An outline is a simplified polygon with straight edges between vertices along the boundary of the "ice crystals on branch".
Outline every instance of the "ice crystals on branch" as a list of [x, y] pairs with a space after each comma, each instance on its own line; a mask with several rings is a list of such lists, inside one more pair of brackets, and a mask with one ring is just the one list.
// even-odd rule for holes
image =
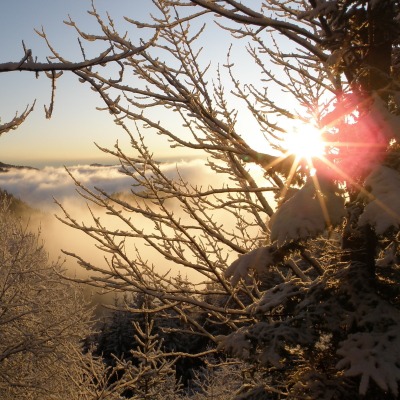
[[334, 185], [323, 179], [316, 184], [315, 178], [308, 180], [304, 186], [288, 200], [282, 204], [275, 214], [270, 219], [271, 240], [276, 242], [279, 247], [290, 242], [314, 237], [323, 232], [325, 229], [340, 223], [345, 214], [344, 202], [343, 198], [336, 194]]
[[371, 196], [372, 200], [367, 204], [359, 220], [359, 225], [362, 226], [368, 224], [372, 225], [375, 229], [376, 233], [382, 234], [391, 227], [400, 227], [400, 176], [399, 172], [391, 168], [381, 165], [373, 170], [366, 180], [365, 185], [371, 188]]

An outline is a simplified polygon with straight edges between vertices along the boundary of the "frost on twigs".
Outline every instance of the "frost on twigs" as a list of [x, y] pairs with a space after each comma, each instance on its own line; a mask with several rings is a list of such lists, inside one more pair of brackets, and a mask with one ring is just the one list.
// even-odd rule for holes
[[378, 234], [382, 234], [391, 227], [399, 228], [400, 224], [400, 203], [398, 200], [400, 197], [400, 174], [394, 169], [384, 166], [379, 166], [367, 177], [365, 185], [371, 188], [371, 192], [372, 200], [366, 206], [359, 220], [359, 225], [362, 226], [368, 224], [372, 225]]
[[272, 249], [269, 247], [261, 247], [253, 250], [241, 256], [230, 265], [225, 272], [225, 277], [229, 279], [234, 287], [241, 279], [245, 279], [249, 274], [249, 270], [253, 270], [258, 273], [262, 273], [267, 267], [273, 264], [273, 260]]
[[35, 103], [35, 101], [32, 106], [27, 106], [24, 111], [20, 114], [16, 114], [14, 118], [12, 120], [0, 125], [0, 135], [9, 131], [17, 129], [19, 125], [21, 125], [32, 111], [33, 111]]
[[280, 207], [270, 220], [271, 240], [276, 241], [279, 247], [287, 243], [298, 240], [303, 240], [314, 237], [321, 233], [328, 227], [336, 225], [340, 223], [345, 214], [344, 199], [336, 194], [334, 186], [328, 182], [319, 181], [319, 189], [317, 189], [313, 180], [309, 180], [301, 189]]

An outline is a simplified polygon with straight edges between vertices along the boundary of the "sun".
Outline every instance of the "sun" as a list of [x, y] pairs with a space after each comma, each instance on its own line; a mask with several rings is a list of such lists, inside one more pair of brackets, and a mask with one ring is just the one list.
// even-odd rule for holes
[[299, 159], [304, 159], [311, 163], [313, 158], [319, 158], [323, 157], [326, 151], [327, 143], [324, 141], [322, 131], [310, 124], [306, 124], [299, 121], [296, 121], [290, 129], [288, 129], [284, 137], [283, 146], [288, 154], [294, 155]]

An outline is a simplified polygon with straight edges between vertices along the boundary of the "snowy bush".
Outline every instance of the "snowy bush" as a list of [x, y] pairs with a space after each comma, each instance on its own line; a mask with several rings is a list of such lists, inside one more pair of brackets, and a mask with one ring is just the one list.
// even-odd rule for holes
[[10, 212], [9, 198], [1, 197], [0, 202], [0, 375], [0, 397], [5, 400], [20, 399], [77, 399], [79, 384], [83, 371], [75, 365], [75, 353], [82, 354], [82, 340], [90, 333], [91, 315], [82, 292], [76, 285], [62, 278], [62, 270], [60, 265], [50, 263], [45, 250], [38, 236], [27, 229], [16, 216]]

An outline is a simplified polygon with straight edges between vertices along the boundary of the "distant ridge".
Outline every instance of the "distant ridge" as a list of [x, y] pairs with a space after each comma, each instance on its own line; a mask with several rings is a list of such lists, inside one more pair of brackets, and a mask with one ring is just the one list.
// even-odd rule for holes
[[5, 201], [5, 200], [10, 202], [9, 209], [13, 213], [18, 217], [25, 218], [29, 218], [34, 215], [39, 215], [40, 211], [28, 205], [27, 203], [16, 197], [7, 191], [0, 188], [0, 201]]
[[15, 165], [7, 164], [0, 162], [0, 173], [3, 172], [7, 172], [11, 169], [25, 169], [36, 170], [38, 169], [33, 167], [27, 166], [19, 166]]
[[115, 165], [109, 164], [93, 163], [88, 166], [93, 167], [111, 167]]

